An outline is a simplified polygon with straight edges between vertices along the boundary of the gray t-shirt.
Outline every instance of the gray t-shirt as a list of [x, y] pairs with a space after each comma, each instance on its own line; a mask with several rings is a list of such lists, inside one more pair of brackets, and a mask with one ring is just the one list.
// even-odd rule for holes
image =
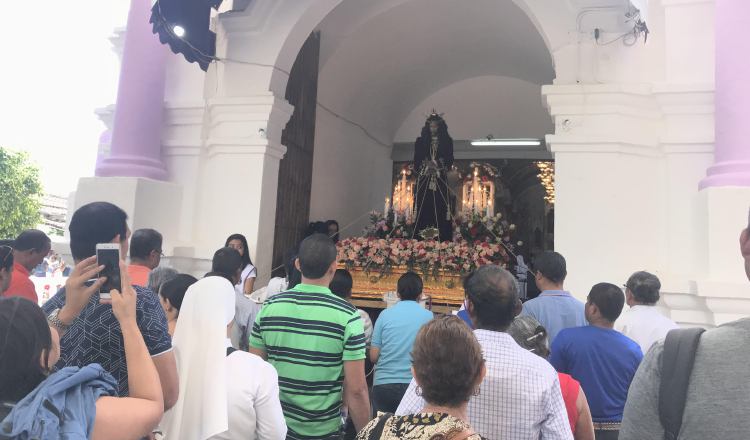
[[[746, 318], [709, 330], [702, 335], [688, 389], [687, 400], [679, 440], [702, 440], [715, 438], [725, 440], [746, 440], [750, 438], [750, 419], [747, 415], [750, 410], [750, 318]], [[658, 404], [659, 400], [660, 370], [664, 345], [663, 340], [654, 345], [644, 359], [633, 380], [626, 405], [619, 440], [664, 440], [664, 431], [659, 419]]]

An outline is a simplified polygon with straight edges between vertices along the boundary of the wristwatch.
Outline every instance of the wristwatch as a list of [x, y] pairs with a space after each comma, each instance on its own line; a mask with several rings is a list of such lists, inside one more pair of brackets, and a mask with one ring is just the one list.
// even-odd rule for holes
[[59, 308], [54, 310], [48, 315], [47, 319], [50, 324], [56, 328], [62, 331], [67, 331], [70, 327], [70, 325], [66, 325], [58, 317], [60, 310]]

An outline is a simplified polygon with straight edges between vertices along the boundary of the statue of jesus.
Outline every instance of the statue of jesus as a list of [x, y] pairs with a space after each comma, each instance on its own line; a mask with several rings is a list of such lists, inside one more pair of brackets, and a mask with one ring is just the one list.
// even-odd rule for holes
[[434, 109], [427, 119], [422, 129], [420, 137], [415, 141], [414, 156], [414, 169], [416, 174], [415, 197], [415, 232], [418, 236], [422, 230], [429, 228], [436, 228], [439, 232], [440, 241], [452, 240], [452, 218], [451, 197], [449, 193], [447, 182], [447, 172], [451, 169], [454, 160], [453, 151], [453, 141], [448, 133], [445, 121]]

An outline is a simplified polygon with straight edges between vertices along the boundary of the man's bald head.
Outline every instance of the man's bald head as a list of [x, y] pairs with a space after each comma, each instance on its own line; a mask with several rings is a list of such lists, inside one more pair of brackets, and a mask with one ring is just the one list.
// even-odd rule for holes
[[465, 294], [470, 303], [470, 315], [477, 329], [497, 331], [505, 331], [520, 311], [520, 305], [518, 285], [514, 277], [506, 270], [494, 265], [489, 265], [481, 267], [469, 275], [464, 283]]

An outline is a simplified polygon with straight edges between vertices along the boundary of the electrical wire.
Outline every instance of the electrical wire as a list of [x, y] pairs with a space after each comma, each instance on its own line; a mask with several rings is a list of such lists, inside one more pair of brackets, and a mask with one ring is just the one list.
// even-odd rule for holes
[[[183, 42], [198, 55], [206, 61], [210, 63], [219, 62], [227, 64], [230, 63], [260, 67], [270, 68], [280, 72], [287, 76], [291, 76], [291, 72], [271, 64], [225, 58], [207, 54], [203, 52], [190, 43], [187, 39], [179, 36], [175, 33], [173, 28], [166, 20], [162, 12], [160, 3], [157, 2], [158, 18], [166, 32], [173, 38]], [[393, 146], [380, 140], [375, 136], [364, 126], [334, 111], [316, 99], [316, 104], [325, 111], [337, 118], [359, 129], [370, 139], [379, 145], [388, 148]]]

